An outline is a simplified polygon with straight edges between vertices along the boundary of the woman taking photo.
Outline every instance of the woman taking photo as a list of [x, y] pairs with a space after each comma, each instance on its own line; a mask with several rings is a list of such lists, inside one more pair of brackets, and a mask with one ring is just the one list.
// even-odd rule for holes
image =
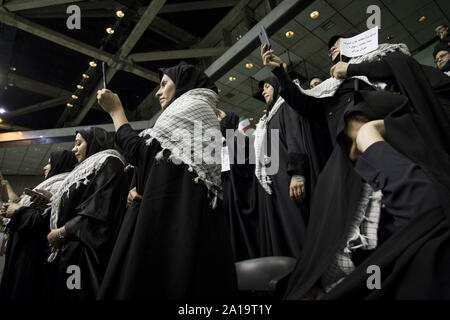
[[[225, 218], [217, 202], [221, 194], [221, 160], [209, 165], [202, 156], [201, 161], [192, 161], [195, 145], [204, 153], [209, 142], [203, 139], [197, 140], [194, 133], [194, 126], [201, 121], [202, 138], [207, 130], [216, 130], [219, 138], [212, 143], [221, 150], [221, 134], [216, 112], [217, 96], [214, 85], [204, 73], [189, 64], [160, 70], [161, 87], [156, 94], [164, 111], [151, 129], [144, 130], [140, 135], [136, 134], [128, 123], [119, 96], [105, 89], [98, 92], [98, 102], [112, 117], [116, 131], [116, 143], [127, 160], [136, 167], [138, 180], [136, 185], [138, 194], [142, 195], [138, 216], [131, 227], [126, 220], [122, 227], [100, 294], [100, 299], [213, 299], [233, 297], [236, 289], [235, 271]], [[186, 136], [174, 142], [172, 132], [182, 129]], [[182, 155], [178, 150], [184, 150]]]

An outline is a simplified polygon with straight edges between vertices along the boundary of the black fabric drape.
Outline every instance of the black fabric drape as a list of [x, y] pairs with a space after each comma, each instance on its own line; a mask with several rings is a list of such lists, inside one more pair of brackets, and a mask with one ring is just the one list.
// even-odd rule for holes
[[99, 299], [136, 299], [143, 300], [150, 299], [157, 300], [172, 299], [213, 299], [234, 297], [236, 286], [235, 272], [228, 230], [223, 212], [211, 209], [206, 186], [202, 182], [194, 183], [195, 174], [189, 171], [185, 164], [176, 165], [165, 159], [157, 162], [154, 157], [162, 149], [156, 140], [149, 146], [145, 145], [145, 140], [137, 135], [129, 125], [124, 125], [116, 132], [116, 142], [129, 162], [137, 167], [139, 180], [136, 191], [143, 196], [135, 222], [124, 223], [116, 245], [99, 295]]
[[50, 156], [50, 162], [51, 168], [47, 176], [47, 179], [55, 175], [66, 172], [70, 172], [75, 166], [77, 162], [76, 158], [72, 152], [67, 150], [52, 152]]
[[[381, 246], [348, 277], [327, 295], [324, 299], [366, 299], [389, 298], [403, 299], [416, 298], [446, 298], [449, 289], [448, 268], [450, 266], [448, 221], [440, 208], [414, 218], [407, 227], [396, 233]], [[389, 65], [396, 81], [395, 85], [401, 90], [402, 96], [384, 92], [358, 92], [362, 102], [358, 107], [348, 107], [345, 114], [354, 111], [361, 111], [369, 115], [369, 120], [385, 118], [387, 141], [397, 150], [419, 165], [436, 183], [441, 193], [444, 211], [448, 206], [448, 144], [448, 121], [440, 102], [436, 97], [420, 66], [412, 58], [399, 54], [391, 54], [383, 58]], [[287, 299], [300, 299], [318, 281], [333, 257], [348, 227], [361, 191], [361, 180], [352, 167], [344, 146], [338, 144], [320, 177], [313, 202], [312, 219], [308, 231], [304, 254], [289, 282]], [[372, 264], [382, 267], [382, 289], [371, 291], [367, 289], [366, 282], [368, 275], [365, 268]], [[339, 132], [345, 127], [345, 118], [341, 118]], [[443, 252], [441, 257], [433, 256], [438, 250]]]

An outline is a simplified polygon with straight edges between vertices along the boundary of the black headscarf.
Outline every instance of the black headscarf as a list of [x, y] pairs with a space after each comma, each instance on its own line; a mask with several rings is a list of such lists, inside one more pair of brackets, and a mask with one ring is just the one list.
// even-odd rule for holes
[[[439, 51], [445, 51], [450, 52], [450, 49], [449, 42], [445, 41], [441, 41], [438, 45], [436, 45], [433, 51], [433, 58], [435, 59]], [[443, 67], [441, 70], [442, 72], [446, 72], [450, 70], [450, 59]]]
[[86, 158], [98, 152], [108, 149], [114, 148], [114, 135], [101, 128], [95, 127], [89, 127], [91, 128], [77, 130], [76, 133], [80, 133], [81, 136], [85, 139], [87, 143], [86, 154]]
[[278, 78], [274, 76], [270, 76], [260, 81], [258, 85], [261, 91], [261, 93], [264, 89], [264, 84], [267, 83], [271, 85], [274, 89], [273, 99], [271, 103], [270, 103], [268, 107], [270, 110], [277, 100], [279, 95], [279, 91], [280, 85]]
[[170, 102], [172, 102], [185, 93], [190, 90], [198, 88], [205, 88], [210, 89], [217, 92], [217, 88], [214, 84], [205, 73], [198, 69], [192, 65], [181, 65], [173, 67], [167, 68], [163, 68], [159, 69], [159, 75], [160, 81], [165, 73], [175, 84], [175, 92]]
[[51, 168], [46, 178], [50, 178], [51, 177], [65, 172], [69, 172], [73, 170], [77, 162], [76, 158], [72, 152], [67, 150], [52, 152], [50, 156], [50, 162]]
[[220, 122], [220, 126], [223, 137], [226, 137], [226, 131], [227, 129], [231, 129], [235, 130], [238, 128], [239, 122], [239, 116], [235, 113], [233, 111], [225, 110], [224, 111], [226, 115]]

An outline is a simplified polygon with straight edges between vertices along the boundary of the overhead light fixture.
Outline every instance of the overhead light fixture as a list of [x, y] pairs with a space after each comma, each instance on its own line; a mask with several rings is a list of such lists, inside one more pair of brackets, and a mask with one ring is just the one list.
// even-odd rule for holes
[[116, 15], [118, 18], [122, 18], [126, 15], [125, 14], [122, 10], [118, 10], [117, 12], [116, 10]]
[[85, 74], [83, 74], [82, 77], [86, 79], [90, 78], [89, 77], [89, 75]]
[[231, 82], [236, 80], [236, 77], [230, 76], [229, 78], [229, 82], [230, 80]]
[[114, 29], [113, 29], [110, 27], [109, 26], [106, 30], [107, 33], [111, 35], [114, 34]]
[[72, 99], [76, 100], [77, 98], [78, 100], [78, 96], [76, 95], [72, 95], [72, 97], [71, 95]]
[[16, 68], [15, 67], [11, 67], [10, 70], [12, 71], [16, 71]]
[[245, 65], [247, 69], [249, 69], [253, 68], [253, 64], [252, 63], [248, 63]]
[[10, 87], [14, 86], [14, 83], [10, 83], [8, 84]]
[[386, 37], [387, 40], [392, 40], [394, 37], [394, 35], [389, 35], [387, 36]]
[[418, 20], [420, 22], [424, 22], [422, 21], [426, 20], [427, 17], [425, 16], [421, 16]]
[[255, 119], [253, 118], [249, 118], [250, 121], [253, 121]]
[[94, 61], [92, 61], [88, 64], [92, 67], [95, 68], [97, 65], [98, 64]]
[[77, 88], [81, 90], [82, 90], [85, 88], [81, 85], [77, 85]]
[[0, 123], [3, 122], [3, 121], [0, 117]]
[[294, 36], [294, 32], [292, 31], [287, 31], [285, 35], [287, 39], [288, 37], [289, 39], [293, 37]]
[[0, 108], [0, 114], [2, 114], [6, 113], [6, 110], [4, 108]]
[[262, 110], [264, 111], [265, 114], [267, 111], [267, 109]]
[[219, 88], [218, 89], [218, 93], [221, 93], [222, 90]]
[[70, 103], [65, 104], [68, 106], [66, 107], [72, 107], [74, 106]]
[[319, 11], [314, 11], [310, 13], [310, 18], [312, 19], [316, 19], [318, 18], [320, 14], [319, 15]]

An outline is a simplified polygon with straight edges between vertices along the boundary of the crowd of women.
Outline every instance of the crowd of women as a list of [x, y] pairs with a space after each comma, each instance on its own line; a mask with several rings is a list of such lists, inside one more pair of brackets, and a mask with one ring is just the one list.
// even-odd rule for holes
[[[295, 258], [297, 262], [285, 292], [285, 299], [450, 299], [450, 158], [449, 101], [450, 78], [437, 69], [421, 65], [413, 59], [404, 44], [381, 44], [378, 49], [366, 55], [350, 59], [340, 54], [339, 41], [349, 35], [335, 35], [328, 45], [332, 65], [329, 79], [311, 78], [306, 87], [289, 77], [286, 66], [274, 51], [261, 47], [263, 64], [272, 70], [272, 76], [260, 82], [260, 89], [266, 103], [267, 112], [259, 121], [253, 134], [237, 131], [239, 118], [234, 112], [221, 110], [216, 87], [204, 73], [189, 64], [160, 70], [160, 87], [156, 94], [163, 111], [153, 127], [138, 133], [129, 125], [120, 98], [108, 89], [98, 90], [98, 103], [112, 117], [115, 134], [94, 127], [76, 131], [73, 150], [53, 152], [44, 170], [45, 180], [17, 202], [4, 203], [1, 210], [9, 234], [5, 266], [0, 288], [0, 299], [67, 300], [122, 299], [238, 299], [235, 262], [259, 257], [286, 256]], [[367, 285], [369, 266], [380, 268], [380, 284], [374, 287]], [[216, 140], [204, 139], [212, 131], [217, 131]], [[212, 151], [215, 162], [202, 156]], [[175, 131], [184, 133], [174, 139]]]

